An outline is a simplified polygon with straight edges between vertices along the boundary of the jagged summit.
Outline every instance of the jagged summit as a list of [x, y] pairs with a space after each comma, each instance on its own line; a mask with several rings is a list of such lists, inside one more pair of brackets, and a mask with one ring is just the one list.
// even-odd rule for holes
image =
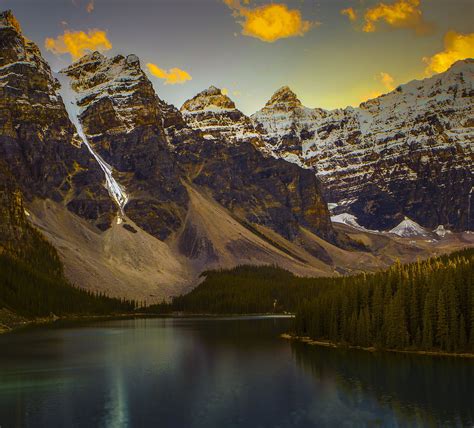
[[99, 67], [101, 72], [107, 71], [116, 75], [127, 73], [131, 71], [144, 75], [140, 65], [140, 60], [134, 53], [126, 56], [119, 54], [109, 58], [98, 51], [94, 51], [83, 56], [61, 71], [64, 73], [71, 73], [75, 70], [79, 69], [84, 73], [88, 73], [92, 72], [97, 73], [97, 67]]
[[204, 138], [212, 140], [222, 138], [231, 143], [242, 141], [249, 141], [256, 143], [259, 138], [259, 135], [254, 126], [250, 118], [237, 109], [234, 102], [218, 88], [214, 86], [210, 86], [209, 88], [201, 92], [194, 97], [185, 102], [181, 108], [181, 112], [186, 122], [191, 128], [202, 131]]
[[293, 108], [302, 107], [302, 104], [295, 93], [287, 86], [283, 86], [274, 93], [269, 101], [267, 102], [265, 107], [269, 108], [278, 109], [284, 108], [288, 109], [289, 108]]
[[209, 88], [199, 93], [195, 96], [187, 101], [182, 105], [181, 110], [184, 113], [193, 112], [197, 112], [205, 110], [235, 110], [236, 108], [235, 104], [227, 95], [223, 94], [222, 90], [214, 86], [210, 86]]
[[19, 23], [11, 10], [6, 10], [0, 13], [0, 26], [7, 27], [12, 27], [19, 33], [21, 33], [21, 28]]

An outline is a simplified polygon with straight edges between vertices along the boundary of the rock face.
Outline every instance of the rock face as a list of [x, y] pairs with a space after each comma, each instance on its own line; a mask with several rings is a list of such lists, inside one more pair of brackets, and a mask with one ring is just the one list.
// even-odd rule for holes
[[229, 145], [224, 141], [210, 141], [204, 140], [191, 143], [177, 145], [180, 163], [187, 173], [187, 179], [194, 184], [207, 189], [215, 200], [228, 209], [249, 227], [256, 224], [268, 227], [291, 241], [297, 238], [302, 226], [318, 235], [332, 242], [335, 238], [326, 204], [322, 196], [317, 179], [312, 172], [286, 162], [269, 157], [265, 157], [250, 143], [243, 143], [236, 145]]
[[181, 185], [179, 170], [171, 152], [163, 126], [162, 103], [156, 95], [150, 82], [141, 69], [139, 61], [135, 55], [123, 56], [119, 55], [110, 59], [97, 52], [84, 57], [61, 72], [70, 77], [72, 88], [77, 94], [77, 101], [79, 120], [91, 146], [114, 170], [119, 182], [125, 187], [128, 197], [126, 208], [127, 215], [146, 231], [160, 239], [165, 239], [181, 227], [186, 210], [187, 200], [186, 189]]
[[6, 163], [14, 174], [19, 187], [28, 201], [35, 197], [48, 198], [65, 203], [71, 210], [101, 226], [110, 223], [114, 207], [103, 186], [102, 173], [84, 146], [74, 137], [75, 131], [69, 119], [61, 99], [57, 94], [59, 83], [54, 78], [48, 65], [43, 59], [37, 46], [23, 37], [18, 23], [10, 11], [0, 13], [0, 49], [2, 53], [0, 60], [0, 156]]
[[421, 81], [414, 81], [399, 87], [390, 93], [364, 103], [360, 107], [329, 111], [304, 108], [288, 88], [283, 88], [276, 93], [263, 109], [252, 116], [253, 121], [265, 129], [263, 137], [275, 154], [290, 161], [313, 167], [323, 183], [327, 200], [339, 205], [335, 212], [349, 212], [356, 215], [362, 225], [372, 229], [390, 229], [403, 220], [405, 215], [430, 229], [442, 224], [451, 229], [474, 229], [474, 219], [468, 219], [469, 192], [473, 186], [474, 96], [474, 60], [467, 59], [456, 63], [446, 72]]

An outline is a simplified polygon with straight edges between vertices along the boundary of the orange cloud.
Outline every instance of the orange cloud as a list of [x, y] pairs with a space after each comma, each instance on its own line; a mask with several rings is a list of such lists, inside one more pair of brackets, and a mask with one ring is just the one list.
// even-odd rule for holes
[[357, 14], [355, 10], [351, 7], [341, 10], [341, 14], [344, 15], [346, 15], [349, 19], [351, 21], [356, 21], [357, 19]]
[[456, 61], [468, 58], [474, 58], [474, 33], [464, 34], [458, 33], [454, 31], [449, 31], [445, 34], [444, 41], [444, 50], [430, 57], [423, 58], [424, 62], [428, 64], [425, 70], [425, 74], [429, 76], [435, 73], [440, 73], [445, 71]]
[[381, 72], [379, 77], [380, 81], [388, 92], [389, 92], [395, 89], [394, 80], [394, 78], [389, 74], [385, 72]]
[[57, 37], [56, 39], [52, 38], [47, 38], [45, 41], [45, 45], [46, 49], [56, 54], [70, 54], [73, 60], [76, 60], [90, 51], [103, 51], [110, 50], [112, 46], [111, 42], [108, 40], [106, 32], [98, 29], [91, 29], [86, 33], [83, 31], [73, 31], [65, 30], [64, 34]]
[[152, 63], [148, 63], [147, 66], [148, 69], [152, 75], [160, 79], [164, 79], [166, 85], [171, 84], [171, 85], [178, 84], [183, 84], [187, 81], [193, 80], [192, 79], [191, 75], [187, 72], [178, 68], [172, 68], [168, 71], [162, 69], [156, 65]]
[[414, 30], [419, 35], [429, 33], [433, 26], [424, 21], [420, 7], [420, 0], [398, 0], [391, 4], [380, 3], [372, 8], [367, 9], [364, 16], [365, 22], [363, 29], [364, 32], [375, 32], [377, 29], [377, 24], [381, 21], [394, 28], [406, 28]]
[[[296, 9], [290, 9], [284, 4], [268, 4], [253, 8], [244, 7], [240, 0], [224, 0], [225, 4], [234, 11], [234, 16], [242, 18], [239, 23], [242, 27], [242, 34], [250, 37], [254, 37], [266, 42], [273, 42], [279, 39], [300, 36], [302, 36], [311, 29], [313, 23], [303, 20], [300, 11]], [[245, 0], [244, 4], [249, 4], [249, 0]]]
[[86, 10], [88, 13], [92, 13], [93, 9], [94, 11], [95, 6], [95, 2], [94, 0], [90, 0], [86, 6]]

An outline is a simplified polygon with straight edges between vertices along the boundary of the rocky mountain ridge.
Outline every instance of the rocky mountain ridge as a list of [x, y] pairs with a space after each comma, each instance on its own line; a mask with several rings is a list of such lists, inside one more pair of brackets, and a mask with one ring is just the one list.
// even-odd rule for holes
[[[474, 227], [472, 218], [468, 218], [471, 203], [468, 195], [474, 183], [472, 173], [474, 165], [473, 145], [474, 139], [474, 59], [456, 62], [448, 71], [421, 81], [414, 81], [401, 86], [389, 93], [363, 103], [357, 108], [351, 107], [329, 111], [304, 107], [289, 87], [279, 88], [263, 109], [250, 116], [259, 135], [259, 146], [266, 153], [314, 170], [322, 182], [325, 196], [335, 209], [334, 214], [346, 212], [356, 216], [360, 224], [368, 228], [389, 230], [408, 217], [432, 230], [441, 224], [452, 230], [466, 230]], [[240, 124], [244, 120], [240, 119], [233, 125], [229, 125], [222, 135]], [[201, 128], [195, 116], [192, 127]], [[242, 126], [239, 135], [246, 135]], [[203, 122], [202, 130], [208, 125]]]

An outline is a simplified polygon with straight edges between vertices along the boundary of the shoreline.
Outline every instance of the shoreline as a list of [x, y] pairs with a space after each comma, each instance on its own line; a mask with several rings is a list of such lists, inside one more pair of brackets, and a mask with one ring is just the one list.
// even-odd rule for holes
[[288, 333], [282, 333], [279, 338], [296, 341], [309, 345], [340, 349], [351, 349], [362, 350], [368, 352], [386, 352], [427, 356], [447, 357], [466, 358], [474, 358], [474, 353], [453, 353], [442, 351], [411, 350], [406, 350], [385, 348], [365, 347], [332, 342], [331, 341], [317, 340], [311, 338], [307, 336], [299, 336]]
[[[23, 329], [38, 327], [60, 323], [101, 320], [139, 319], [152, 318], [247, 318], [253, 317], [284, 318], [293, 318], [294, 314], [255, 313], [253, 314], [230, 314], [190, 313], [176, 312], [159, 314], [143, 312], [135, 313], [114, 314], [100, 315], [74, 315], [60, 316], [52, 315], [48, 317], [27, 318], [4, 309], [0, 309], [0, 335], [19, 331]], [[2, 315], [10, 318], [10, 321], [3, 319]]]

